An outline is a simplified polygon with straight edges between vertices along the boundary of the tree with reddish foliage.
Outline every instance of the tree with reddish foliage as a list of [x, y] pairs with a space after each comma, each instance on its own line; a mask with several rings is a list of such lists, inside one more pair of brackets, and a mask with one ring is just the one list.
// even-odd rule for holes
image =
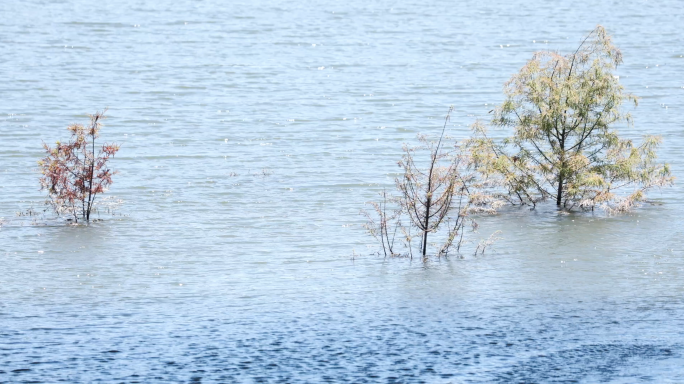
[[114, 156], [121, 147], [116, 144], [104, 144], [96, 148], [96, 143], [106, 110], [90, 115], [90, 124], [86, 126], [79, 124], [72, 124], [68, 128], [72, 136], [66, 144], [58, 141], [54, 147], [42, 144], [47, 154], [39, 163], [43, 175], [40, 179], [41, 188], [49, 192], [49, 203], [58, 215], [71, 215], [76, 223], [80, 218], [89, 223], [97, 195], [106, 191], [112, 183], [112, 177], [116, 172], [111, 170], [107, 164], [110, 158]]

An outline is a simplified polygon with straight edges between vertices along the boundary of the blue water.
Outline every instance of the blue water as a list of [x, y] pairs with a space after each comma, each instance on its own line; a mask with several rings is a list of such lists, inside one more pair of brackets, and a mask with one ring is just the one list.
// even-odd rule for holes
[[[626, 89], [641, 97], [632, 127], [620, 127], [621, 135], [637, 139], [645, 133], [663, 135], [661, 157], [681, 180], [684, 167], [684, 76], [683, 3], [675, 1], [551, 2], [348, 1], [152, 2], [118, 0], [106, 1], [6, 1], [0, 3], [0, 218], [0, 382], [381, 382], [385, 383], [540, 382], [684, 382], [684, 202], [681, 185], [649, 195], [659, 203], [622, 216], [559, 215], [549, 206], [483, 218], [474, 242], [500, 229], [504, 238], [483, 256], [432, 260], [428, 264], [378, 257], [378, 245], [363, 231], [360, 211], [383, 188], [392, 188], [403, 143], [414, 143], [416, 134], [438, 131], [450, 104], [455, 107], [448, 133], [455, 139], [467, 136], [468, 126], [502, 100], [502, 85], [539, 49], [570, 51], [599, 23], [606, 27], [625, 56], [618, 73]], [[38, 184], [41, 143], [67, 138], [66, 125], [87, 120], [86, 114], [109, 106], [103, 138], [123, 145], [112, 164], [119, 172], [108, 194], [125, 202], [115, 216], [104, 213], [89, 227], [65, 225], [42, 212], [44, 197]], [[32, 207], [40, 216], [16, 216]]]

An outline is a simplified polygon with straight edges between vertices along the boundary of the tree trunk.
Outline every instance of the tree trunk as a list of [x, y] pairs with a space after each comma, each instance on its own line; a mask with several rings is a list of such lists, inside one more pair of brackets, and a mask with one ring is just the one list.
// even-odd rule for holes
[[[92, 157], [90, 167], [89, 183], [88, 200], [86, 208], [87, 208], [86, 213], [85, 211], [86, 217], [86, 223], [90, 224], [89, 223], [92, 206], [92, 200], [91, 200], [93, 188], [94, 165], [95, 159], [95, 136], [93, 133], [92, 140]], [[93, 124], [97, 124], [97, 118], [96, 118]], [[94, 130], [95, 125], [93, 125]]]
[[565, 148], [566, 132], [565, 128], [563, 128], [562, 133], [562, 138], [559, 143], [561, 152], [560, 157], [560, 165], [558, 177], [558, 186], [556, 199], [556, 203], [559, 208], [562, 202], [563, 186], [564, 177], [564, 172], [566, 168], [565, 158], [566, 156]]
[[426, 203], [426, 209], [424, 225], [423, 243], [423, 247], [422, 252], [424, 259], [426, 256], [427, 240], [430, 209], [431, 201], [430, 197], [428, 197]]
[[561, 173], [559, 176], [558, 182], [558, 186], [556, 200], [556, 205], [560, 207], [562, 202], [563, 186], [563, 177]]

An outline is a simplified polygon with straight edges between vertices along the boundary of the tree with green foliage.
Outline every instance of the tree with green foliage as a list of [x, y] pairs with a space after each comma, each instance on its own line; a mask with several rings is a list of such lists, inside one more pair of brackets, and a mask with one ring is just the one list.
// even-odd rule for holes
[[632, 124], [631, 116], [622, 109], [624, 102], [638, 103], [635, 96], [625, 92], [614, 71], [622, 61], [622, 54], [614, 45], [603, 27], [599, 26], [587, 36], [573, 53], [564, 55], [550, 51], [537, 52], [525, 66], [507, 82], [504, 88], [506, 99], [494, 112], [493, 125], [514, 131], [511, 136], [499, 142], [489, 137], [485, 126], [479, 122], [474, 125], [475, 135], [467, 143], [478, 169], [486, 179], [495, 180], [502, 189], [501, 195], [511, 203], [535, 205], [544, 199], [553, 199], [558, 207], [592, 209], [598, 206], [614, 211], [625, 211], [644, 199], [646, 191], [652, 188], [670, 185], [673, 181], [668, 165], [656, 163], [656, 151], [662, 140], [658, 136], [647, 136], [639, 146], [627, 139], [620, 138], [614, 126], [621, 123]]

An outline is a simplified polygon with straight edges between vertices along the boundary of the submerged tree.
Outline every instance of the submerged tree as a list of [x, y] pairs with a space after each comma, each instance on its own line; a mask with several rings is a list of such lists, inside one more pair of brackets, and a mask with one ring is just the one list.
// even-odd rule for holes
[[[642, 144], [636, 145], [630, 140], [619, 138], [614, 126], [619, 123], [632, 124], [631, 116], [621, 110], [624, 101], [638, 103], [635, 96], [625, 92], [613, 70], [622, 62], [622, 54], [612, 43], [604, 28], [599, 26], [590, 33], [573, 53], [564, 55], [554, 52], [538, 52], [505, 86], [506, 101], [495, 110], [494, 125], [513, 129], [513, 135], [499, 144], [489, 138], [483, 124], [474, 124], [475, 136], [468, 144], [479, 171], [486, 177], [499, 182], [505, 189], [504, 197], [514, 203], [534, 205], [540, 201], [551, 197], [559, 207], [593, 209], [598, 206], [612, 210], [627, 210], [644, 198], [644, 192], [654, 187], [670, 185], [673, 181], [668, 165], [656, 163], [656, 150], [662, 139], [655, 136], [647, 136]], [[631, 192], [622, 192], [628, 187], [632, 187]]]
[[110, 158], [114, 156], [119, 149], [119, 145], [106, 143], [96, 148], [96, 140], [99, 136], [106, 110], [90, 115], [90, 123], [87, 127], [80, 124], [73, 124], [67, 128], [71, 133], [70, 141], [63, 143], [58, 141], [53, 148], [44, 143], [43, 146], [47, 154], [39, 163], [43, 175], [40, 179], [41, 189], [47, 190], [49, 194], [49, 203], [58, 215], [65, 214], [72, 216], [77, 223], [80, 218], [89, 223], [97, 195], [105, 192], [112, 182], [112, 176], [115, 172], [110, 169], [107, 164]]
[[[368, 220], [366, 227], [371, 234], [381, 242], [385, 255], [413, 257], [413, 236], [420, 236], [419, 251], [424, 260], [427, 256], [429, 233], [440, 233], [443, 239], [437, 245], [437, 256], [446, 256], [455, 247], [458, 252], [463, 241], [463, 236], [467, 226], [476, 228], [477, 224], [472, 218], [471, 213], [494, 213], [501, 202], [485, 192], [487, 184], [482, 182], [477, 173], [472, 171], [470, 156], [458, 147], [448, 147], [444, 144], [446, 128], [453, 108], [450, 109], [438, 140], [432, 141], [420, 134], [418, 138], [421, 145], [417, 147], [403, 146], [404, 154], [398, 164], [402, 170], [401, 175], [395, 179], [398, 195], [389, 196], [384, 189], [381, 194], [382, 198], [381, 202], [373, 202], [374, 214], [364, 212]], [[416, 163], [419, 153], [429, 156], [426, 164], [423, 168]], [[395, 252], [397, 235], [407, 252]]]

